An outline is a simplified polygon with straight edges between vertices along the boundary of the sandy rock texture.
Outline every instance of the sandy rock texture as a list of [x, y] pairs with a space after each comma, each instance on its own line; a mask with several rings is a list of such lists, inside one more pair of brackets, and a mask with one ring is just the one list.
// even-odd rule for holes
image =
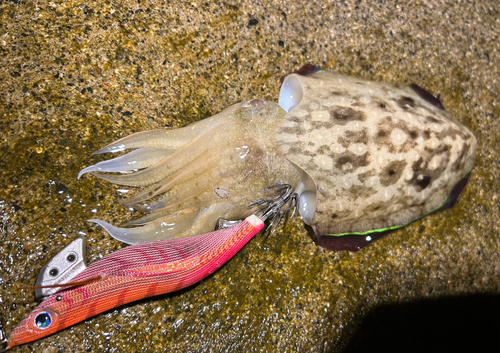
[[114, 187], [88, 175], [76, 181], [79, 170], [101, 159], [91, 156], [92, 151], [133, 132], [157, 128], [176, 128], [209, 116], [234, 103], [253, 98], [277, 100], [281, 76], [309, 62], [329, 70], [370, 79], [419, 85], [438, 95], [446, 108], [477, 135], [478, 154], [470, 182], [454, 208], [428, 216], [356, 253], [324, 251], [312, 242], [300, 221], [289, 222], [272, 236], [258, 235], [218, 272], [189, 289], [114, 309], [50, 337], [17, 348], [12, 352], [363, 352], [378, 346], [386, 350], [429, 351], [429, 339], [437, 337], [445, 349], [470, 343], [476, 352], [498, 332], [500, 269], [499, 241], [500, 115], [500, 15], [497, 1], [434, 0], [406, 1], [237, 1], [205, 2], [128, 0], [78, 1], [0, 1], [0, 309], [8, 332], [36, 305], [32, 291], [19, 288], [33, 284], [42, 265], [80, 233], [86, 235], [90, 263], [124, 246], [84, 220], [97, 217], [118, 225], [138, 217], [118, 204]]

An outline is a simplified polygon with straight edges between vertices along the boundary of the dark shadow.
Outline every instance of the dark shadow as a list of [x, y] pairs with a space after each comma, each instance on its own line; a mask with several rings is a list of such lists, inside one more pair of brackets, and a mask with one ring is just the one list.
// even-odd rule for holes
[[500, 295], [490, 294], [478, 294], [466, 296], [448, 297], [431, 300], [424, 300], [401, 304], [383, 305], [372, 310], [362, 319], [343, 353], [362, 352], [426, 352], [500, 352]]

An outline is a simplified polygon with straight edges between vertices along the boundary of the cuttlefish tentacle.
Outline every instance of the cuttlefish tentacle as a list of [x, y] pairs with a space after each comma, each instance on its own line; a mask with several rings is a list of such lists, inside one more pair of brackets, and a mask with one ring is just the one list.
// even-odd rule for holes
[[[144, 206], [144, 209], [137, 209], [141, 212], [148, 214], [136, 220], [126, 223], [125, 226], [140, 225], [146, 224], [184, 209], [189, 209], [198, 212], [210, 206], [214, 201], [213, 195], [214, 191], [208, 188], [198, 193], [190, 195], [178, 202], [160, 208], [160, 204], [153, 203], [153, 206]], [[158, 206], [158, 209], [153, 207]]]
[[129, 244], [135, 244], [147, 241], [153, 241], [172, 237], [178, 233], [183, 231], [188, 228], [196, 216], [196, 214], [189, 209], [183, 210], [162, 218], [140, 227], [132, 228], [122, 228], [114, 226], [104, 221], [96, 219], [89, 220], [89, 222], [93, 222], [98, 224], [104, 228], [110, 235], [116, 239]]
[[227, 203], [218, 203], [210, 206], [200, 212], [198, 207], [191, 208], [187, 208], [169, 215], [150, 222], [142, 226], [133, 228], [122, 228], [114, 226], [104, 221], [96, 219], [89, 220], [89, 222], [93, 222], [101, 226], [114, 238], [120, 241], [130, 244], [136, 244], [170, 238], [175, 238], [193, 236], [197, 234], [208, 224], [215, 225], [220, 214], [224, 214], [233, 209], [233, 206]]
[[[192, 141], [182, 148], [148, 168], [131, 174], [119, 175], [95, 174], [97, 176], [102, 179], [115, 184], [137, 187], [147, 186], [159, 182], [168, 178], [191, 163], [191, 161], [195, 160], [203, 154], [207, 149], [206, 145], [199, 140], [204, 138], [204, 136], [200, 136]], [[195, 165], [200, 168], [205, 168], [205, 162], [203, 159], [199, 164]]]
[[205, 130], [211, 127], [204, 120], [179, 129], [171, 130], [157, 130], [138, 132], [122, 138], [92, 153], [92, 155], [107, 153], [121, 152], [128, 149], [135, 149], [144, 147], [163, 148], [176, 150], [184, 146]]
[[166, 178], [125, 200], [120, 201], [124, 205], [134, 207], [133, 205], [154, 197], [171, 189], [185, 180], [188, 180], [199, 177], [203, 174], [205, 174], [217, 167], [220, 162], [220, 157], [216, 154], [205, 151], [189, 163]]
[[140, 148], [122, 156], [113, 159], [100, 162], [92, 166], [90, 166], [82, 170], [78, 175], [77, 179], [80, 179], [81, 176], [87, 173], [94, 172], [128, 172], [141, 169], [146, 168], [157, 163], [168, 156], [172, 154], [175, 150], [163, 148], [158, 148], [146, 147], [144, 148]]
[[211, 186], [217, 178], [208, 174], [203, 178], [195, 178], [195, 180], [190, 179], [186, 180], [152, 201], [146, 200], [148, 202], [127, 205], [147, 215], [137, 220], [128, 223], [125, 225], [132, 225], [143, 224], [154, 220], [185, 208], [190, 208], [197, 207], [202, 209], [207, 207], [214, 202], [214, 198], [216, 191]]
[[286, 114], [278, 104], [261, 100], [253, 100], [237, 104], [214, 116], [181, 129], [169, 131], [168, 138], [157, 131], [146, 137], [141, 135], [122, 139], [107, 146], [100, 153], [136, 148], [142, 149], [154, 146], [166, 150], [176, 150], [153, 164], [149, 162], [141, 164], [145, 169], [123, 175], [94, 173], [99, 167], [103, 171], [132, 171], [140, 168], [128, 168], [131, 157], [123, 157], [124, 165], [120, 170], [122, 160], [116, 159], [108, 165], [97, 164], [87, 168], [81, 173], [90, 171], [97, 177], [116, 184], [144, 188], [120, 203], [148, 214], [125, 225], [141, 226], [134, 228], [120, 228], [100, 220], [91, 220], [103, 227], [116, 239], [131, 244], [167, 238], [185, 237], [212, 231], [219, 218], [242, 219], [254, 212], [247, 205], [265, 194], [266, 186], [278, 181], [296, 186], [300, 183], [301, 172], [275, 148], [269, 136]]
[[[208, 155], [206, 161], [208, 161], [206, 169], [201, 168], [192, 171], [190, 170], [198, 167], [192, 165], [195, 161], [180, 171], [170, 179], [156, 184], [126, 199], [120, 201], [121, 204], [127, 207], [131, 207], [142, 212], [149, 212], [167, 207], [186, 200], [195, 196], [209, 189], [214, 180], [217, 180], [217, 164], [210, 166], [210, 160], [217, 156], [214, 154]], [[155, 200], [144, 205], [145, 201], [157, 197]]]

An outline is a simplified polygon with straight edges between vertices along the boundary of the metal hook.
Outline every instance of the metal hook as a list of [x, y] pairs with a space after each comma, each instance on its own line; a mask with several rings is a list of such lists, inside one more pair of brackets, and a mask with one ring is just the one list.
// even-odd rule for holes
[[[252, 203], [250, 207], [258, 206], [263, 206], [253, 213], [264, 221], [270, 218], [271, 220], [266, 230], [267, 231], [271, 229], [273, 234], [283, 219], [286, 218], [289, 212], [293, 208], [294, 210], [292, 216], [294, 216], [297, 204], [297, 195], [290, 184], [276, 183], [269, 186], [268, 188], [279, 188], [278, 190], [281, 194], [277, 197], [273, 199], [266, 198], [258, 200]], [[282, 207], [289, 203], [286, 213], [282, 211]]]
[[[270, 218], [269, 224], [266, 229], [266, 232], [271, 230], [271, 234], [275, 232], [282, 220], [288, 216], [289, 212], [293, 209], [291, 219], [295, 216], [297, 208], [297, 202], [298, 196], [290, 184], [276, 183], [267, 187], [270, 188], [277, 188], [280, 195], [274, 198], [265, 198], [254, 201], [248, 206], [251, 208], [259, 206], [257, 210], [253, 214], [260, 218], [263, 222]], [[242, 221], [243, 220], [230, 220], [219, 218], [215, 226], [215, 230], [227, 228]], [[286, 212], [283, 212], [282, 207], [288, 204]]]

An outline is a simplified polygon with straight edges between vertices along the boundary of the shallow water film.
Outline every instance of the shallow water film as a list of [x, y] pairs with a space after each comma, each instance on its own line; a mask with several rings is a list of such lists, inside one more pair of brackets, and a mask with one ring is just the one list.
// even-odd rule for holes
[[[500, 267], [498, 231], [499, 195], [499, 72], [500, 63], [498, 11], [494, 1], [440, 3], [431, 1], [408, 4], [385, 0], [373, 5], [353, 1], [299, 4], [240, 2], [209, 3], [113, 1], [40, 3], [28, 1], [10, 1], [0, 3], [0, 51], [2, 67], [0, 74], [0, 308], [7, 333], [36, 306], [32, 291], [20, 287], [33, 285], [41, 266], [79, 234], [86, 234], [89, 263], [125, 246], [85, 220], [96, 217], [120, 226], [140, 216], [115, 202], [126, 191], [94, 178], [77, 179], [79, 170], [102, 159], [89, 157], [92, 152], [122, 137], [138, 131], [178, 128], [218, 113], [230, 105], [256, 97], [276, 102], [281, 78], [308, 61], [333, 72], [374, 80], [419, 85], [438, 95], [448, 111], [475, 134], [478, 142], [477, 159], [469, 182], [455, 207], [429, 216], [391, 234], [357, 253], [328, 252], [314, 244], [299, 220], [289, 222], [273, 235], [258, 235], [218, 272], [189, 289], [115, 309], [47, 338], [17, 348], [12, 352], [127, 351], [240, 351], [327, 352], [362, 351], [366, 327], [383, 326], [388, 313], [417, 312], [427, 304], [444, 301], [448, 312], [483, 312], [486, 319], [499, 313], [493, 304], [488, 312], [478, 303], [498, 299]], [[476, 351], [481, 345], [491, 326], [476, 334]], [[455, 324], [452, 316], [443, 313], [443, 328]], [[388, 315], [404, 325], [407, 315]], [[459, 319], [474, 322], [474, 316]]]

